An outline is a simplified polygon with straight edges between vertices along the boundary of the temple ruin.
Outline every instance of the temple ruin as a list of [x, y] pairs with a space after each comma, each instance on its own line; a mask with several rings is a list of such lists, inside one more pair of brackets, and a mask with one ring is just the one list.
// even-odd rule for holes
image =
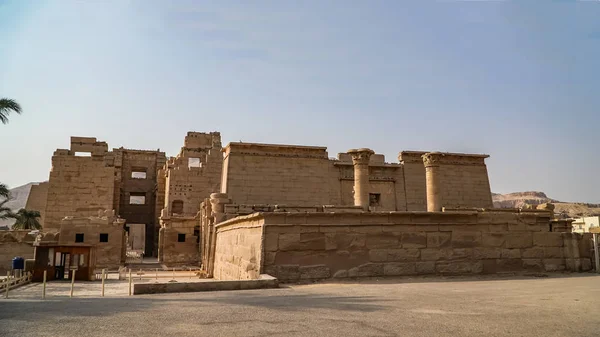
[[207, 277], [219, 279], [252, 279], [267, 273], [284, 281], [349, 277], [436, 274], [473, 274], [527, 271], [583, 271], [592, 269], [590, 235], [570, 233], [570, 226], [555, 218], [551, 206], [534, 209], [494, 209], [485, 159], [488, 155], [419, 151], [401, 151], [395, 164], [386, 162], [384, 156], [369, 149], [352, 149], [331, 159], [325, 147], [234, 142], [222, 147], [220, 133], [188, 132], [178, 155], [170, 158], [158, 150], [108, 149], [107, 143], [86, 137], [71, 137], [71, 148], [54, 151], [49, 181], [31, 191], [27, 204], [43, 213], [43, 231], [63, 245], [80, 243], [95, 247], [96, 266], [116, 268], [126, 263], [126, 251], [138, 251], [164, 266], [199, 266]]

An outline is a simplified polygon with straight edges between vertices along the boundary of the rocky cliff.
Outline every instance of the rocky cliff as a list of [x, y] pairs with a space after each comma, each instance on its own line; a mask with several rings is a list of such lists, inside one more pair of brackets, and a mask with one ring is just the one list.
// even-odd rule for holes
[[527, 191], [525, 192], [518, 192], [506, 194], [499, 194], [493, 193], [493, 197], [494, 207], [503, 208], [520, 208], [526, 205], [537, 205], [543, 203], [552, 203], [556, 205], [555, 213], [560, 214], [566, 217], [576, 217], [600, 215], [600, 204], [578, 203], [565, 202], [550, 198], [543, 192], [535, 191]]

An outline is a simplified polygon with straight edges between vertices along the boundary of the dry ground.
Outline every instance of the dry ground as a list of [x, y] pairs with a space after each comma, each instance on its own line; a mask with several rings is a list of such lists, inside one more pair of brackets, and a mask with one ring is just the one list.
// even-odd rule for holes
[[286, 286], [280, 289], [202, 293], [147, 295], [128, 297], [117, 291], [104, 298], [99, 298], [94, 294], [97, 284], [90, 284], [90, 293], [73, 298], [68, 298], [66, 293], [55, 293], [45, 301], [39, 300], [39, 285], [32, 285], [13, 293], [14, 297], [8, 300], [0, 299], [0, 336], [267, 336], [545, 336], [600, 336], [600, 277], [595, 274], [557, 275], [546, 278], [525, 277], [506, 279], [457, 278], [420, 278]]

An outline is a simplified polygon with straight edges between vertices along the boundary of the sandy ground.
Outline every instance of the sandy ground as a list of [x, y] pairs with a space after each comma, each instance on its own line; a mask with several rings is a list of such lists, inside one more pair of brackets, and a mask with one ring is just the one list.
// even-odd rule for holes
[[29, 285], [14, 291], [10, 299], [0, 299], [0, 336], [270, 336], [545, 336], [600, 336], [600, 276], [593, 274], [555, 275], [544, 278], [529, 277], [496, 279], [492, 278], [427, 278], [374, 280], [285, 286], [279, 289], [219, 292], [126, 296], [127, 282], [111, 281], [107, 287], [107, 297], [100, 298], [98, 283], [80, 284], [73, 299], [68, 297], [69, 283], [51, 283], [48, 288], [49, 297], [45, 301], [39, 300], [40, 284]]

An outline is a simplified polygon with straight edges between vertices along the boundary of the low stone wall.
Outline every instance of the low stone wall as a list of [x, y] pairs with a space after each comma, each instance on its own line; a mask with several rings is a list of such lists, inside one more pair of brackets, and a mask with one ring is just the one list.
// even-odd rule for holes
[[0, 231], [0, 276], [6, 275], [6, 272], [12, 270], [12, 259], [15, 257], [22, 257], [25, 259], [34, 259], [34, 252], [33, 243], [35, 239], [35, 235], [29, 235], [30, 230], [15, 230], [13, 231]]
[[278, 280], [268, 275], [260, 275], [257, 279], [247, 280], [206, 280], [198, 282], [179, 282], [157, 283], [145, 283], [135, 284], [133, 287], [133, 294], [136, 295], [145, 294], [168, 293], [195, 292], [220, 291], [277, 288], [278, 286]]
[[[227, 271], [220, 274], [220, 279], [236, 279], [236, 275], [244, 274], [249, 266], [238, 262], [254, 255], [247, 250], [236, 250], [231, 246], [237, 240], [243, 242], [247, 227], [253, 228], [253, 242], [257, 241], [257, 235], [262, 234], [262, 255], [259, 272], [250, 267], [253, 273], [265, 273], [276, 277], [282, 281], [295, 281], [310, 279], [437, 274], [489, 274], [506, 272], [581, 271], [591, 270], [591, 251], [590, 236], [573, 233], [550, 232], [550, 212], [433, 212], [349, 213], [256, 213], [249, 216], [232, 219], [219, 225], [231, 230], [217, 233], [217, 252], [218, 258], [215, 262], [215, 273], [219, 266]], [[223, 242], [228, 242], [231, 247], [223, 248]], [[228, 261], [226, 269], [223, 262]]]
[[230, 220], [216, 226], [216, 240], [214, 264], [214, 278], [224, 280], [232, 280], [255, 279], [260, 275], [261, 265], [262, 260], [263, 222], [261, 219], [252, 219], [253, 216], [246, 216]]

